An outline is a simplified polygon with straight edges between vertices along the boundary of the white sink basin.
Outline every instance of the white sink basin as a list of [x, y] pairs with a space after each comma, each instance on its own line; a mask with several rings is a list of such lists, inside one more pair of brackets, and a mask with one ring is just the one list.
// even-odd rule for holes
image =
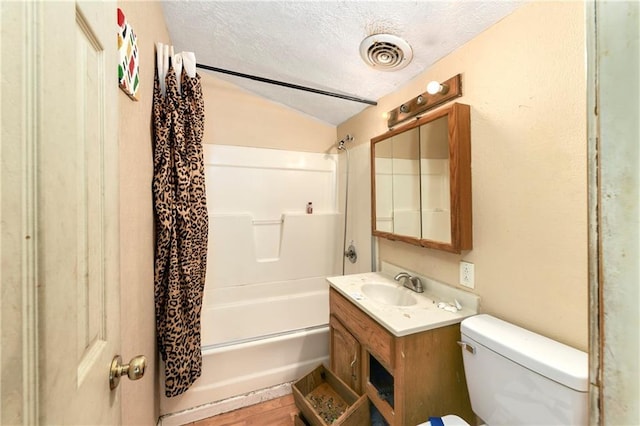
[[[417, 293], [400, 285], [393, 277], [403, 270], [395, 267], [387, 267], [387, 273], [374, 272], [328, 277], [327, 280], [333, 289], [379, 323], [395, 336], [400, 337], [461, 322], [465, 318], [477, 313], [479, 297], [475, 294], [454, 288], [446, 284], [425, 277], [421, 277], [425, 288], [425, 293]], [[437, 307], [439, 302], [452, 302], [457, 299], [464, 308], [457, 312], [451, 312]]]
[[380, 283], [371, 283], [369, 284], [364, 284], [361, 289], [363, 294], [370, 299], [379, 303], [394, 306], [410, 306], [417, 303], [417, 299], [406, 289], [397, 285]]

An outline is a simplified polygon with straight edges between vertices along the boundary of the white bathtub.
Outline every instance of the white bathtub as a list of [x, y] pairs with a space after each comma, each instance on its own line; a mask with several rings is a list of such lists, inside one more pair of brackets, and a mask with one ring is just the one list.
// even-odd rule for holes
[[189, 391], [177, 397], [171, 398], [161, 397], [162, 426], [178, 425], [212, 416], [227, 411], [289, 393], [288, 384], [305, 375], [321, 363], [328, 363], [329, 326], [320, 326], [308, 329], [293, 331], [241, 343], [203, 349], [203, 367], [202, 374]]

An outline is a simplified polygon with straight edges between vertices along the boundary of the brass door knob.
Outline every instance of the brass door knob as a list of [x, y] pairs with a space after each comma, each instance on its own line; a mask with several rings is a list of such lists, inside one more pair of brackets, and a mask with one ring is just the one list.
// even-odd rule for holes
[[120, 355], [116, 355], [113, 359], [110, 368], [109, 381], [111, 390], [115, 389], [118, 385], [120, 380], [120, 377], [126, 375], [131, 380], [137, 380], [143, 377], [147, 362], [145, 356], [141, 355], [135, 357], [127, 364], [122, 365], [122, 359]]

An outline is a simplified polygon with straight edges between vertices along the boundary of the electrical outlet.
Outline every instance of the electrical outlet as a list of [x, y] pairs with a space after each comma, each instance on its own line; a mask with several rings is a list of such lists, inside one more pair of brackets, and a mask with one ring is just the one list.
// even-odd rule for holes
[[469, 262], [461, 261], [460, 264], [460, 284], [470, 288], [474, 288], [474, 264]]

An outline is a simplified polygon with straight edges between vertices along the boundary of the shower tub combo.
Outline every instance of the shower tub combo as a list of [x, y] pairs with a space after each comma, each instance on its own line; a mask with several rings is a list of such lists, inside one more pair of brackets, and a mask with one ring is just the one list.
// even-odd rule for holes
[[[329, 317], [327, 276], [341, 274], [344, 216], [338, 212], [337, 191], [337, 155], [205, 144], [205, 168], [210, 226], [207, 277], [202, 312], [202, 340], [203, 362], [202, 375], [188, 392], [176, 398], [162, 398], [161, 414], [183, 413], [180, 422], [215, 414], [216, 403], [272, 388], [277, 392], [288, 392], [285, 386], [278, 386], [295, 380], [328, 359], [328, 321]], [[306, 213], [307, 202], [313, 202], [313, 214]], [[166, 416], [162, 425], [171, 424], [170, 416]], [[185, 413], [191, 413], [191, 418], [185, 418]]]

